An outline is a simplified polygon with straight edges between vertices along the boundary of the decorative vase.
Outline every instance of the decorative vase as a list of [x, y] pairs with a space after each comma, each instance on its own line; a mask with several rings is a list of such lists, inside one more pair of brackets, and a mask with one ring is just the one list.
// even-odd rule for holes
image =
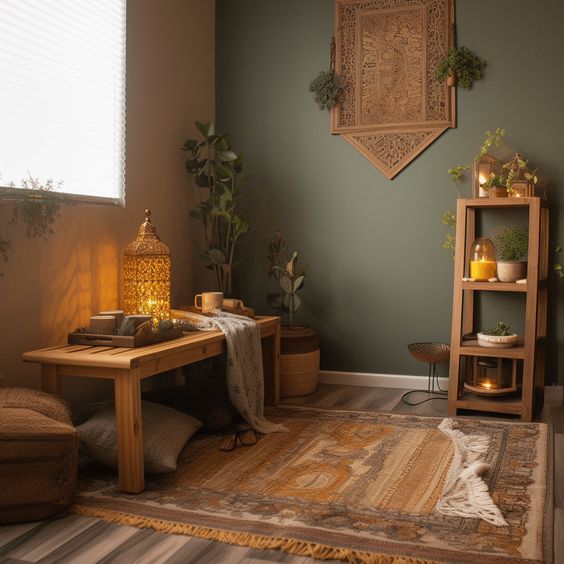
[[498, 187], [496, 186], [494, 187], [489, 187], [488, 190], [488, 194], [490, 198], [495, 198], [508, 197], [508, 194], [506, 189], [502, 187]]
[[280, 390], [281, 397], [295, 397], [308, 395], [314, 393], [317, 387], [319, 376], [320, 356], [318, 335], [311, 327], [303, 326], [291, 328], [283, 325], [281, 332]]
[[504, 282], [516, 282], [516, 281], [527, 277], [527, 261], [497, 261], [496, 265], [497, 267], [497, 277], [499, 281]]

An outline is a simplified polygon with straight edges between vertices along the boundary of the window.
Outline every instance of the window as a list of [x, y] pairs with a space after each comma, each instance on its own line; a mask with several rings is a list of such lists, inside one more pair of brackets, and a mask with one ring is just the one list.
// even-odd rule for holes
[[125, 112], [125, 24], [126, 0], [0, 0], [0, 182], [0, 186], [21, 186], [22, 179], [37, 178], [42, 185], [51, 180], [58, 191], [75, 195], [79, 199], [122, 203], [124, 196]]

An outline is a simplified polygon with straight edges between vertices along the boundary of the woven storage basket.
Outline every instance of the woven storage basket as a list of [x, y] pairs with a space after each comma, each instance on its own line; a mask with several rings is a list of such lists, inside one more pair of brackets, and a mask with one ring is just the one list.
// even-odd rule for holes
[[283, 326], [281, 338], [280, 397], [297, 397], [312, 394], [316, 390], [319, 377], [320, 355], [317, 333], [309, 327], [299, 327], [292, 329]]

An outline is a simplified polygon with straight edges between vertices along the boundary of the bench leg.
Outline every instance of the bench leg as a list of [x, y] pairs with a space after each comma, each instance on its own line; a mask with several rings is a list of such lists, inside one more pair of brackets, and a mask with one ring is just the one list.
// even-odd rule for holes
[[144, 460], [141, 407], [140, 381], [138, 370], [118, 370], [114, 379], [115, 394], [116, 426], [118, 449], [118, 468], [119, 490], [130, 493], [140, 493], [144, 488]]
[[265, 396], [265, 404], [270, 405], [277, 405], [280, 401], [280, 323], [278, 323], [274, 334], [262, 339], [262, 350]]
[[46, 364], [41, 364], [41, 385], [42, 391], [58, 396], [61, 396], [62, 389], [61, 378], [58, 372], [56, 365]]

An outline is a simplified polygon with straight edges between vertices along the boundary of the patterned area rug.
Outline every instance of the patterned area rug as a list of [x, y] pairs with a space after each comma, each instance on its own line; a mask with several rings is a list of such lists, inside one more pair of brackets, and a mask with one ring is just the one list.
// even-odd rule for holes
[[357, 562], [462, 562], [501, 563], [550, 562], [552, 557], [552, 471], [550, 430], [543, 424], [508, 423], [492, 420], [456, 419], [451, 427], [468, 436], [487, 436], [488, 447], [482, 458], [491, 468], [482, 478], [508, 526], [496, 526], [478, 518], [465, 518], [438, 513], [436, 507], [456, 455], [452, 437], [438, 429], [443, 419], [398, 415], [283, 407], [267, 412], [269, 419], [285, 425], [290, 432], [264, 435], [255, 446], [239, 447], [230, 452], [220, 451], [221, 437], [205, 436], [193, 439], [181, 453], [177, 473], [147, 479], [146, 490], [138, 496], [117, 492], [114, 477], [82, 479], [74, 511], [109, 521], [247, 546], [277, 549], [321, 559], [332, 558]]

